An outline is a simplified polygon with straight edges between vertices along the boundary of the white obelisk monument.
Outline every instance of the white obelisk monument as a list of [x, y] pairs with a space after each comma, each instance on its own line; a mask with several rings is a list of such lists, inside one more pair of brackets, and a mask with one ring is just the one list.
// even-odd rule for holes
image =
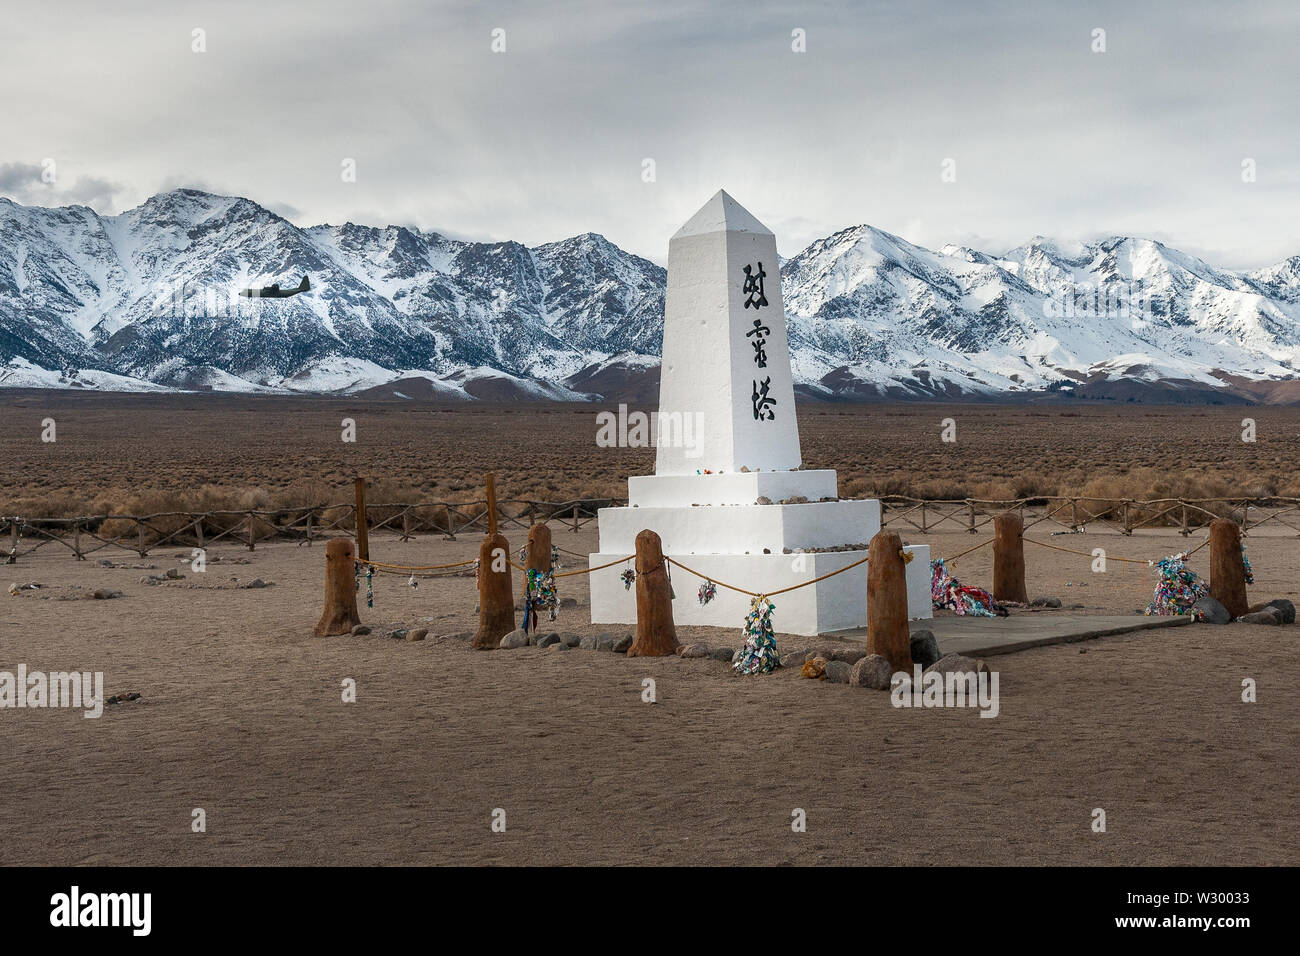
[[[766, 593], [820, 577], [865, 557], [865, 546], [880, 527], [880, 504], [874, 500], [838, 500], [834, 470], [803, 471], [775, 236], [725, 192], [719, 191], [670, 240], [659, 410], [652, 430], [657, 438], [656, 475], [629, 478], [629, 506], [599, 510], [600, 552], [589, 556], [591, 568], [633, 553], [636, 533], [647, 528], [660, 534], [665, 554], [711, 579]], [[867, 622], [865, 563], [833, 577], [774, 598], [776, 631], [808, 635], [863, 626]], [[719, 586], [712, 601], [701, 606], [696, 595], [703, 580], [673, 567], [674, 617], [678, 623], [741, 627], [749, 607], [750, 598]], [[592, 623], [634, 623], [636, 595], [620, 580], [621, 566], [591, 574]], [[931, 617], [929, 547], [917, 546], [907, 569], [909, 609], [913, 618]]]

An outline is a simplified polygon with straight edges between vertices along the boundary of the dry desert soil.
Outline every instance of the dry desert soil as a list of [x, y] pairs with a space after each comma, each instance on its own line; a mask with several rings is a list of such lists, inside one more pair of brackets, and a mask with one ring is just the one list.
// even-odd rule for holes
[[[191, 573], [175, 548], [140, 558], [117, 552], [117, 568], [43, 551], [4, 569], [3, 582], [41, 583], [41, 590], [0, 597], [0, 669], [104, 671], [105, 694], [140, 693], [93, 720], [63, 709], [2, 711], [6, 785], [0, 812], [1, 864], [1190, 864], [1283, 864], [1297, 861], [1299, 627], [1200, 624], [1039, 648], [988, 659], [1000, 674], [1000, 714], [987, 720], [973, 710], [895, 710], [887, 693], [801, 678], [794, 669], [741, 678], [719, 660], [631, 658], [603, 651], [541, 649], [472, 651], [461, 636], [475, 624], [472, 577], [439, 578], [412, 590], [403, 577], [379, 577], [372, 608], [360, 607], [370, 636], [312, 637], [322, 604], [324, 547], [274, 541], [255, 548], [214, 547], [206, 573]], [[1149, 599], [1153, 577], [1146, 567], [1091, 575], [1086, 557], [1041, 550], [1030, 561], [1030, 591], [1086, 605], [1073, 613], [1129, 613]], [[1300, 548], [1293, 537], [1251, 537], [1257, 596], [1299, 600]], [[474, 557], [478, 539], [375, 535], [371, 553], [389, 563], [436, 564]], [[1103, 534], [1070, 537], [1071, 548], [1161, 555], [1187, 546], [1173, 531], [1123, 539]], [[563, 578], [560, 596], [575, 599], [552, 628], [583, 634], [630, 632], [630, 628], [590, 625], [585, 576]], [[735, 629], [684, 628], [683, 638], [736, 647], [740, 621]], [[987, 547], [958, 562], [963, 580], [988, 584]], [[951, 555], [973, 540], [960, 533], [908, 537]], [[555, 531], [558, 545], [581, 554], [595, 548], [595, 533]], [[398, 626], [430, 629], [421, 643], [383, 636]], [[777, 634], [782, 650], [836, 643]], [[185, 576], [162, 586], [139, 581], [171, 566]], [[93, 588], [121, 590], [117, 600], [77, 599]], [[1258, 702], [1242, 702], [1244, 678], [1258, 681]], [[795, 808], [807, 812], [807, 832], [791, 832]], [[1093, 810], [1106, 810], [1107, 832], [1092, 832]], [[642, 701], [644, 679], [655, 679], [657, 703]], [[206, 813], [206, 833], [191, 832], [194, 809]], [[343, 703], [341, 686], [356, 681], [356, 703]], [[505, 833], [490, 827], [497, 809], [505, 811]], [[269, 587], [237, 588], [257, 577]]]
[[[473, 652], [461, 636], [475, 626], [473, 578], [378, 579], [368, 636], [312, 637], [322, 602], [324, 546], [264, 540], [251, 552], [228, 540], [210, 549], [206, 573], [188, 569], [188, 545], [157, 548], [146, 558], [106, 550], [81, 563], [53, 545], [3, 568], [0, 584], [42, 584], [0, 599], [0, 669], [103, 671], [106, 694], [140, 693], [91, 720], [69, 709], [0, 709], [6, 789], [0, 804], [0, 864], [581, 864], [1286, 864], [1298, 860], [1300, 628], [1193, 625], [1032, 649], [989, 659], [1000, 674], [1000, 712], [893, 709], [888, 694], [801, 678], [793, 669], [744, 679], [719, 660], [647, 659], [580, 649]], [[1, 395], [0, 513], [77, 514], [231, 500], [241, 507], [347, 499], [353, 475], [368, 477], [378, 494], [477, 498], [484, 471], [495, 470], [504, 497], [622, 496], [627, 476], [652, 470], [651, 450], [596, 448], [592, 406], [460, 406], [208, 395], [150, 397], [17, 392]], [[1118, 495], [1295, 493], [1300, 409], [1160, 408], [1095, 403], [1075, 406], [804, 405], [799, 413], [806, 466], [839, 468], [842, 494], [919, 493], [951, 498], [1076, 491]], [[1040, 548], [1028, 552], [1030, 595], [1057, 595], [1077, 613], [1133, 613], [1151, 598], [1153, 570], [1114, 562], [1104, 575], [1088, 570], [1092, 547], [1150, 560], [1190, 546], [1170, 528], [1123, 537], [1100, 528], [1053, 541], [1083, 555]], [[1255, 599], [1300, 598], [1300, 543], [1292, 529], [1276, 526], [1250, 534]], [[437, 564], [475, 556], [478, 534], [373, 538], [372, 556], [394, 564]], [[559, 632], [627, 633], [590, 624], [585, 577], [563, 578]], [[907, 539], [948, 557], [986, 539], [947, 525], [929, 535], [903, 528]], [[990, 585], [989, 548], [961, 558], [956, 571], [967, 584]], [[575, 533], [555, 528], [557, 544], [582, 555], [596, 548], [594, 525]], [[684, 638], [735, 648], [736, 628], [690, 630]], [[429, 629], [420, 643], [382, 636], [397, 626]], [[140, 579], [173, 566], [185, 577], [156, 586]], [[783, 651], [828, 643], [778, 634]], [[356, 419], [357, 442], [339, 442], [342, 418]], [[1241, 441], [1243, 417], [1257, 420], [1258, 442]], [[955, 420], [958, 442], [939, 442], [943, 419]], [[78, 600], [96, 588], [123, 592], [114, 600]], [[44, 418], [56, 419], [57, 442], [40, 441]], [[1258, 702], [1242, 702], [1244, 679], [1258, 682]], [[1094, 808], [1106, 810], [1107, 832], [1092, 831]], [[806, 811], [807, 832], [792, 832], [794, 810]], [[195, 809], [206, 812], [206, 833], [191, 832]], [[656, 681], [656, 703], [642, 701], [644, 679]], [[341, 700], [344, 681], [356, 681], [356, 703]], [[496, 809], [505, 811], [505, 833], [491, 829]], [[1191, 566], [1207, 572], [1207, 550]]]

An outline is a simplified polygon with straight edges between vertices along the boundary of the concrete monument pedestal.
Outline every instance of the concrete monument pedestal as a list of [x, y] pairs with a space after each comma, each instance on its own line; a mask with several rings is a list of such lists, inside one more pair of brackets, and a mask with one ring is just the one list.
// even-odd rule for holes
[[[647, 527], [660, 535], [665, 555], [713, 579], [755, 591], [770, 592], [814, 579], [865, 558], [867, 541], [880, 529], [880, 504], [873, 500], [838, 500], [834, 470], [803, 471], [774, 234], [721, 190], [670, 241], [660, 400], [656, 423], [656, 475], [629, 478], [629, 506], [599, 510], [600, 551], [589, 558], [591, 568], [633, 553], [635, 535]], [[774, 598], [776, 631], [811, 635], [866, 625], [866, 563], [831, 578]], [[720, 587], [706, 606], [696, 599], [701, 579], [673, 567], [675, 622], [740, 628], [751, 598]], [[617, 566], [590, 575], [592, 623], [634, 623], [636, 610], [634, 590], [625, 589]], [[910, 616], [931, 617], [929, 547], [917, 546], [906, 572]]]

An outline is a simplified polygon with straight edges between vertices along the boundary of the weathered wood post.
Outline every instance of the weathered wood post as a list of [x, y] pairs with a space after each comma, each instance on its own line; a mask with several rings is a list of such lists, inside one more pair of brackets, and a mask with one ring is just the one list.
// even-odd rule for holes
[[535, 570], [548, 573], [552, 568], [552, 534], [548, 525], [543, 522], [536, 522], [529, 528], [525, 556], [525, 571], [523, 592], [526, 600], [527, 596], [527, 571]]
[[354, 482], [355, 500], [355, 527], [356, 549], [360, 560], [369, 561], [368, 538], [368, 519], [365, 494], [366, 490], [366, 481], [362, 478], [356, 478]]
[[475, 649], [496, 649], [499, 645], [501, 638], [515, 629], [514, 600], [509, 559], [510, 549], [507, 538], [498, 532], [497, 509], [494, 474], [486, 475], [486, 487], [489, 529], [480, 547], [478, 580], [480, 624], [472, 643]]
[[497, 504], [494, 473], [487, 473], [485, 477], [485, 486], [487, 503], [488, 531], [489, 536], [495, 536], [498, 531], [498, 508]]
[[351, 629], [360, 623], [357, 606], [354, 572], [355, 551], [352, 542], [343, 538], [336, 538], [326, 544], [326, 575], [324, 612], [313, 633], [319, 637], [350, 633]]
[[1224, 518], [1215, 518], [1210, 525], [1210, 595], [1221, 603], [1235, 619], [1249, 612], [1244, 563], [1241, 547], [1241, 529], [1234, 521]]
[[879, 654], [888, 660], [893, 671], [911, 671], [912, 663], [906, 581], [906, 563], [903, 556], [901, 537], [895, 532], [881, 530], [870, 540], [868, 554], [867, 595], [867, 653]]
[[675, 653], [679, 645], [673, 618], [671, 591], [667, 564], [659, 535], [648, 529], [639, 533], [635, 540], [635, 556], [637, 623], [635, 638], [626, 656], [669, 656]]
[[1023, 520], [1016, 512], [1008, 511], [997, 516], [994, 521], [993, 595], [996, 600], [1024, 604], [1028, 604], [1025, 576], [1025, 565], [1023, 545]]
[[509, 559], [510, 549], [508, 540], [503, 534], [494, 533], [486, 536], [480, 546], [478, 577], [479, 605], [479, 627], [471, 645], [477, 649], [496, 649], [503, 637], [515, 629], [514, 600]]
[[77, 561], [86, 560], [82, 552], [81, 543], [81, 523], [77, 521], [74, 525], [74, 554]]
[[254, 513], [250, 511], [247, 515], [246, 522], [247, 548], [251, 551], [255, 550], [255, 518]]

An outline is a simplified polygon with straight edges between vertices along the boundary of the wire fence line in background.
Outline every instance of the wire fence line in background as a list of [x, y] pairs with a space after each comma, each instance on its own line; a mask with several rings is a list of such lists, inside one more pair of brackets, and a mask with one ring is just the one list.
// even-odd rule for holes
[[[43, 548], [65, 549], [78, 561], [107, 548], [146, 557], [150, 551], [169, 545], [206, 548], [222, 542], [254, 549], [258, 540], [296, 540], [302, 543], [355, 534], [357, 506], [351, 502], [269, 510], [227, 510], [44, 517], [0, 516], [0, 550], [10, 564]], [[1300, 535], [1300, 498], [1268, 497], [1125, 499], [1078, 496], [1041, 496], [1008, 500], [954, 499], [936, 500], [894, 495], [882, 497], [882, 525], [926, 534], [955, 532], [978, 533], [1003, 511], [1018, 511], [1027, 529], [1046, 523], [1061, 533], [1098, 531], [1128, 535], [1146, 529], [1173, 528], [1185, 535], [1219, 517], [1232, 518], [1246, 530], [1265, 528]], [[421, 534], [436, 534], [452, 540], [465, 532], [486, 531], [490, 520], [486, 500], [377, 503], [364, 506], [368, 532], [389, 531], [404, 541]], [[500, 499], [496, 505], [500, 527], [526, 529], [539, 520], [576, 532], [593, 522], [601, 508], [627, 505], [626, 499], [602, 498], [546, 502], [524, 499]]]

